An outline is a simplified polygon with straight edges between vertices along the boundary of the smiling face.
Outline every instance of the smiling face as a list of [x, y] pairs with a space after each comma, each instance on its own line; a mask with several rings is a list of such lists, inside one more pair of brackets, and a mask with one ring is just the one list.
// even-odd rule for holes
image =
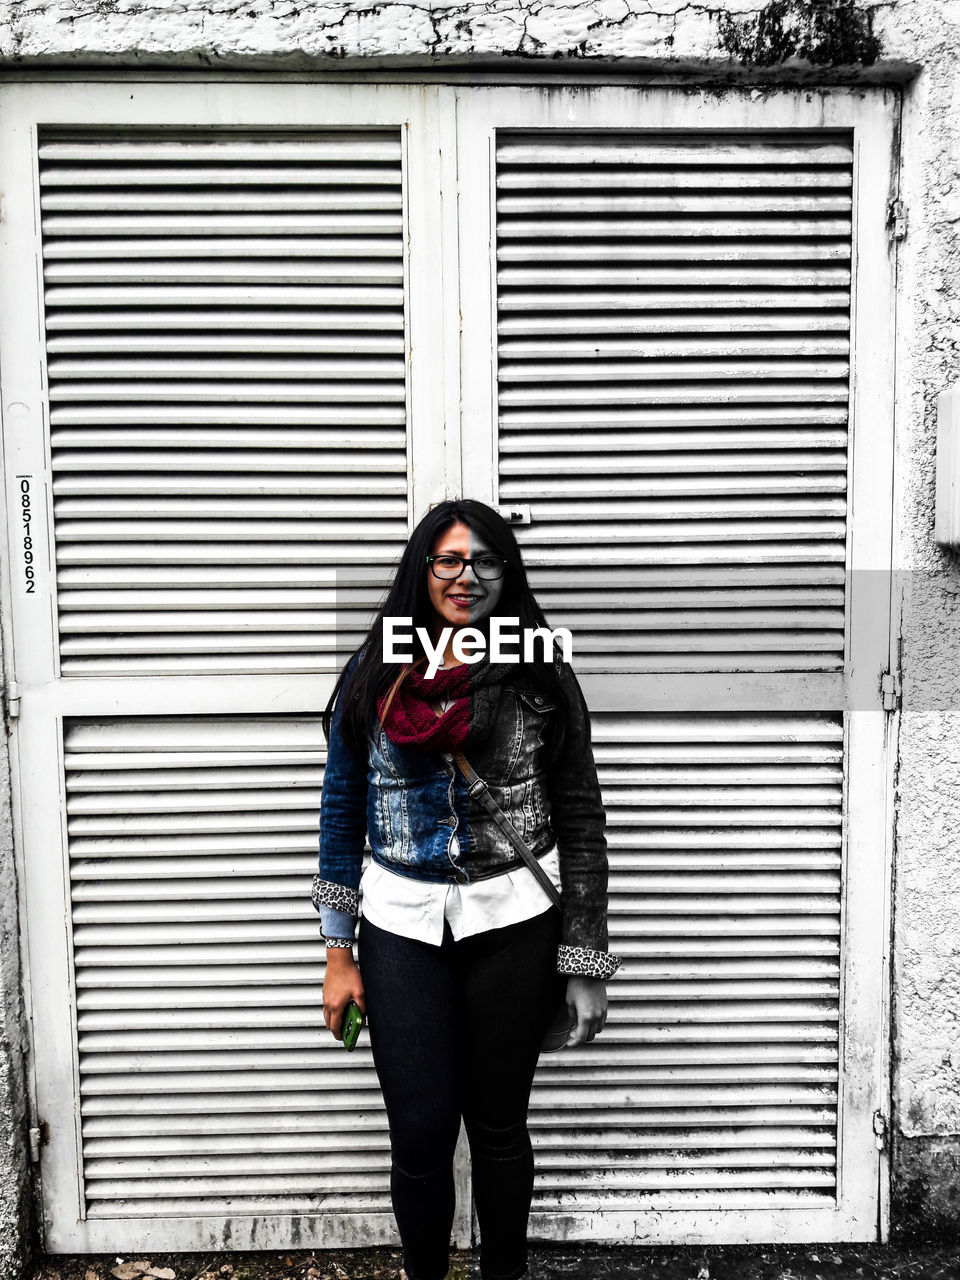
[[[434, 630], [436, 636], [444, 626], [461, 627], [478, 625], [492, 614], [498, 603], [502, 592], [504, 579], [492, 580], [479, 580], [472, 566], [465, 566], [460, 576], [454, 580], [441, 580], [436, 577], [431, 568], [427, 565], [427, 576], [429, 599], [438, 617]], [[449, 554], [466, 558], [481, 555], [491, 549], [481, 536], [463, 523], [456, 523], [437, 536], [431, 549], [432, 555]]]

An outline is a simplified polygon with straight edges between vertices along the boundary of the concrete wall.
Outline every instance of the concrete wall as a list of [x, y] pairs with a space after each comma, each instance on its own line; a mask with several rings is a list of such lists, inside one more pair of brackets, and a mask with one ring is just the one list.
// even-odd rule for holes
[[902, 190], [908, 214], [908, 236], [902, 247], [899, 320], [897, 485], [898, 563], [904, 570], [902, 629], [903, 708], [900, 731], [894, 912], [894, 1228], [901, 1234], [960, 1231], [960, 1033], [960, 610], [960, 559], [937, 549], [933, 539], [936, 395], [960, 378], [960, 4], [914, 1], [878, 11], [876, 27], [886, 48], [921, 68], [904, 93]]
[[[741, 41], [722, 19], [729, 14], [748, 17], [761, 6], [738, 0], [581, 0], [563, 4], [550, 0], [470, 0], [458, 3], [447, 0], [343, 0], [336, 2], [296, 3], [290, 0], [26, 0], [5, 0], [0, 52], [14, 58], [177, 62], [186, 65], [234, 64], [255, 57], [301, 64], [319, 59], [388, 59], [515, 56], [536, 59], [642, 59], [679, 68], [731, 60], [732, 45], [739, 57], [751, 45], [749, 29]], [[810, 54], [816, 63], [856, 62], [871, 54], [870, 29], [884, 8], [851, 9], [849, 19], [834, 24], [814, 16], [823, 9], [815, 0], [773, 0], [755, 52], [776, 57], [795, 49]], [[936, 0], [926, 0], [916, 17], [917, 33], [902, 31], [900, 21], [887, 23], [904, 45], [924, 39], [926, 27], [940, 24]]]
[[26, 1133], [28, 1125], [24, 1070], [24, 1044], [16, 881], [13, 859], [9, 757], [6, 731], [0, 730], [0, 1280], [20, 1275], [29, 1260], [34, 1236], [33, 1198], [30, 1192], [30, 1174]]
[[[0, 0], [0, 55], [6, 66], [83, 65], [345, 69], [457, 64], [471, 59], [500, 67], [525, 63], [555, 70], [616, 66], [633, 74], [669, 73], [691, 78], [839, 79], [896, 77], [904, 82], [903, 191], [910, 227], [902, 252], [898, 368], [898, 564], [906, 569], [903, 614], [904, 709], [900, 727], [895, 899], [894, 1222], [897, 1233], [957, 1232], [960, 1222], [957, 1192], [960, 1157], [960, 639], [960, 565], [933, 544], [934, 399], [938, 391], [960, 379], [960, 74], [960, 0], [895, 0], [853, 9], [849, 1], [773, 0], [763, 8], [749, 0], [586, 0], [568, 3], [512, 0], [436, 1], [310, 0]], [[0, 1074], [0, 1249], [5, 1249], [21, 1158], [6, 1136], [20, 1121], [7, 1081], [18, 1069], [15, 1052]]]

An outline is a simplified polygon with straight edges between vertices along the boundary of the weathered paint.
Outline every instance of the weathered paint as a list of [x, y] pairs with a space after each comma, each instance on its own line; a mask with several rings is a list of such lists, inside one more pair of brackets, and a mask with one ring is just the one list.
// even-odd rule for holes
[[893, 1172], [892, 1202], [897, 1238], [904, 1242], [933, 1237], [944, 1240], [960, 1240], [960, 1155], [955, 1137], [939, 1139], [905, 1137], [900, 1133], [895, 1144], [897, 1157]]
[[718, 15], [720, 44], [731, 56], [748, 65], [767, 66], [782, 64], [792, 58], [805, 60], [821, 66], [871, 65], [882, 53], [881, 43], [873, 31], [873, 11], [854, 4], [852, 0], [836, 0], [828, 5], [819, 0], [772, 0], [762, 8], [739, 17], [723, 11]]
[[[787, 9], [780, 26], [800, 32], [802, 46], [815, 51], [813, 63], [865, 62], [874, 60], [880, 41], [869, 29], [879, 6], [840, 4], [846, 15], [835, 21], [810, 13], [805, 21], [796, 21], [802, 10], [834, 10], [837, 5], [815, 6], [811, 0], [775, 0], [766, 7], [739, 0], [724, 4], [701, 0], [577, 0], [567, 3], [544, 3], [540, 0], [467, 0], [442, 4], [428, 0], [319, 0], [313, 4], [282, 0], [184, 0], [172, 4], [157, 0], [6, 0], [0, 19], [0, 52], [9, 58], [142, 63], [146, 58], [167, 64], [218, 65], [254, 58], [282, 58], [285, 66], [315, 59], [402, 59], [414, 57], [512, 57], [532, 59], [642, 59], [682, 65], [743, 57], [719, 39], [724, 17], [730, 13], [767, 29], [776, 24], [774, 9]], [[934, 22], [934, 5], [928, 0], [929, 22]], [[803, 56], [800, 45], [790, 54]], [[814, 41], [802, 37], [818, 31]]]

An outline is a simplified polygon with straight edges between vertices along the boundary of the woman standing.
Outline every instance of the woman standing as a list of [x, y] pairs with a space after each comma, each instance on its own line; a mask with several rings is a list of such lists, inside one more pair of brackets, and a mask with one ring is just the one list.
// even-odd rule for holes
[[[321, 800], [319, 868], [312, 890], [328, 951], [323, 996], [325, 1024], [339, 1040], [345, 1007], [352, 998], [368, 1016], [371, 1048], [392, 1135], [391, 1191], [407, 1280], [445, 1280], [454, 1210], [453, 1158], [462, 1115], [470, 1146], [483, 1280], [513, 1280], [526, 1272], [526, 1233], [535, 1170], [526, 1121], [532, 1079], [545, 1032], [564, 998], [572, 1022], [568, 1045], [590, 1043], [605, 1024], [607, 1004], [604, 982], [621, 962], [608, 953], [605, 820], [583, 695], [572, 669], [557, 655], [538, 662], [459, 662], [452, 642], [469, 625], [488, 639], [490, 617], [517, 618], [521, 629], [547, 626], [533, 596], [513, 531], [495, 510], [475, 500], [446, 501], [431, 508], [411, 535], [386, 600], [364, 643], [344, 667], [322, 719], [328, 750]], [[461, 751], [563, 897], [560, 911], [496, 820], [470, 793], [453, 755]], [[414, 637], [411, 664], [384, 663], [383, 618], [411, 618], [436, 648], [448, 627], [441, 668], [428, 680], [425, 647]], [[361, 878], [365, 833], [374, 856]], [[359, 966], [351, 952], [359, 915]]]

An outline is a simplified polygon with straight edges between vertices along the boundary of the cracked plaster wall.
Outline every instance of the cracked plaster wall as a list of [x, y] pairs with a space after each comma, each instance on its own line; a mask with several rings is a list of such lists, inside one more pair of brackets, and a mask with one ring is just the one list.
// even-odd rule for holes
[[27, 1113], [24, 1083], [24, 1054], [16, 881], [14, 869], [7, 733], [0, 728], [0, 1277], [17, 1276], [29, 1258], [32, 1246], [33, 1216], [26, 1145]]
[[[937, 550], [933, 542], [935, 394], [957, 381], [960, 344], [960, 0], [890, 0], [869, 7], [884, 66], [917, 71], [904, 87], [903, 190], [910, 230], [901, 252], [898, 387], [898, 565], [906, 569], [902, 626], [904, 699], [899, 745], [895, 910], [894, 1218], [896, 1231], [957, 1230], [960, 1218], [957, 1196], [960, 1138], [960, 559]], [[720, 15], [755, 13], [751, 0], [699, 3], [682, 0], [587, 0], [581, 3], [464, 2], [224, 0], [0, 0], [0, 65], [36, 67], [53, 64], [290, 67], [417, 65], [448, 60], [523, 57], [534, 63], [621, 63], [635, 72], [674, 70], [707, 77], [736, 68], [720, 44]], [[0, 1252], [10, 1255], [11, 1227], [24, 1177], [16, 1088], [19, 1046], [11, 1016], [16, 975], [7, 964], [7, 1001], [0, 1011]], [[6, 922], [3, 950], [14, 945]]]
[[483, 0], [465, 3], [349, 0], [345, 3], [296, 3], [292, 0], [88, 0], [4, 0], [0, 7], [0, 55], [30, 59], [71, 57], [89, 61], [107, 57], [123, 61], [185, 59], [223, 64], [252, 55], [301, 61], [323, 58], [467, 57], [512, 55], [539, 58], [709, 58], [717, 49], [716, 8], [739, 13], [757, 7], [746, 0], [723, 6], [675, 0], [590, 0], [586, 3], [518, 3], [514, 0]]
[[960, 380], [960, 3], [900, 2], [878, 14], [877, 28], [886, 51], [917, 65], [921, 70], [904, 90], [902, 192], [908, 215], [908, 235], [901, 248], [898, 326], [897, 565], [904, 569], [902, 623], [903, 710], [900, 723], [894, 909], [894, 1224], [901, 1233], [960, 1232], [960, 779], [960, 556], [938, 550], [933, 540], [936, 394]]

